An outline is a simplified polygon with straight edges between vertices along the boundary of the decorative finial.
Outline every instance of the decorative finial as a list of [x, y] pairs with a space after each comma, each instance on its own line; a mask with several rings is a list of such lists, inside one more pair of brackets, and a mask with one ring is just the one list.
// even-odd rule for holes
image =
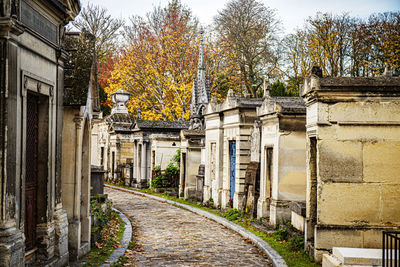
[[120, 89], [110, 95], [111, 100], [113, 104], [113, 107], [111, 111], [111, 114], [117, 113], [122, 114], [127, 114], [129, 113], [127, 108], [126, 106], [126, 102], [128, 101], [131, 94], [128, 92], [122, 89]]
[[141, 120], [141, 110], [139, 107], [137, 110], [137, 119]]
[[391, 77], [392, 75], [392, 70], [389, 69], [389, 64], [387, 62], [383, 65], [385, 66], [383, 76], [387, 77]]

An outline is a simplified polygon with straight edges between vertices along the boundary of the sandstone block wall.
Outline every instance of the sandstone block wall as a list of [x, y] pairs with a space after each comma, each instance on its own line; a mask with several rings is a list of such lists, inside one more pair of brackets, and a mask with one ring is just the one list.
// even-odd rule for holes
[[[315, 259], [320, 260], [323, 253], [331, 250], [333, 246], [376, 248], [381, 248], [382, 230], [397, 229], [400, 225], [400, 99], [400, 77], [360, 78], [321, 78], [313, 76], [306, 80], [303, 96], [306, 100], [307, 110], [307, 146], [308, 151], [307, 172], [307, 215], [306, 238], [307, 247], [314, 252]], [[315, 138], [315, 148], [312, 144], [311, 138]], [[317, 153], [312, 153], [313, 148]]]

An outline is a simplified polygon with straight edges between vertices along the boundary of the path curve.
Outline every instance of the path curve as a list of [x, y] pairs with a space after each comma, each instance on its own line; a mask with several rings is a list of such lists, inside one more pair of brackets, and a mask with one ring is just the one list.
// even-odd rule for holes
[[136, 233], [136, 240], [140, 249], [135, 252], [136, 260], [130, 264], [138, 266], [272, 266], [270, 260], [264, 255], [252, 244], [247, 242], [238, 234], [213, 221], [193, 213], [174, 206], [145, 197], [105, 187], [105, 192], [113, 202], [116, 207], [135, 223]]

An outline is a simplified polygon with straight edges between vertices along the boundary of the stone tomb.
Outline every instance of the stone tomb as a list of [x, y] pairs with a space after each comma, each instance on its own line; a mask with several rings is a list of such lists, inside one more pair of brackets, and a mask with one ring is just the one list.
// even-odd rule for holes
[[229, 208], [230, 200], [233, 200], [233, 207], [239, 210], [244, 210], [245, 180], [245, 173], [250, 160], [251, 135], [254, 122], [257, 119], [256, 108], [262, 105], [262, 99], [258, 98], [247, 98], [240, 95], [235, 95], [231, 89], [224, 103], [216, 103], [215, 99], [208, 105], [204, 114], [206, 127], [206, 143], [204, 197], [204, 202], [213, 197], [215, 206], [220, 206], [224, 209]]
[[0, 179], [1, 183], [0, 198], [0, 266], [23, 266], [27, 264], [41, 266], [52, 265], [59, 266], [66, 265], [68, 261], [68, 219], [62, 201], [61, 165], [62, 149], [64, 66], [68, 56], [63, 47], [64, 26], [77, 15], [80, 9], [79, 0], [65, 0], [61, 6], [59, 1], [20, 1], [2, 0], [0, 11], [0, 162]]
[[165, 170], [168, 165], [176, 154], [180, 144], [180, 131], [188, 128], [188, 122], [184, 121], [154, 121], [137, 119], [136, 123], [133, 130], [133, 146], [134, 150], [133, 177], [139, 187], [151, 185], [152, 173], [154, 166], [160, 166], [161, 170]]
[[[197, 180], [197, 176], [199, 172], [199, 168], [201, 164], [201, 153], [204, 146], [205, 132], [204, 130], [181, 130], [181, 153], [180, 180], [180, 184], [179, 191], [180, 195], [183, 194], [185, 199], [195, 198], [200, 201], [203, 199], [203, 190], [199, 192], [200, 188], [198, 188]], [[202, 194], [200, 198], [195, 196], [199, 196], [199, 193]], [[201, 186], [199, 185], [202, 189], [204, 184]]]
[[307, 180], [305, 240], [307, 248], [317, 261], [321, 261], [322, 254], [332, 249], [332, 247], [378, 248], [382, 246], [382, 231], [400, 228], [400, 163], [400, 77], [387, 76], [362, 78], [345, 78], [321, 77], [319, 69], [314, 69], [313, 74], [306, 78], [302, 94], [307, 107]]
[[260, 151], [261, 155], [260, 166], [261, 177], [260, 186], [260, 196], [258, 200], [257, 211], [257, 218], [269, 218], [272, 225], [286, 221], [290, 221], [291, 217], [291, 212], [289, 206], [291, 202], [305, 202], [306, 188], [306, 141], [305, 137], [306, 109], [303, 100], [298, 97], [268, 97], [264, 99], [262, 106], [257, 109], [257, 113], [261, 122], [261, 144]]
[[259, 162], [251, 161], [248, 166], [246, 170], [245, 179], [245, 184], [244, 193], [243, 206], [244, 204], [246, 214], [251, 218], [257, 217], [257, 204], [260, 193], [259, 191], [260, 187], [259, 182], [260, 184], [260, 166]]

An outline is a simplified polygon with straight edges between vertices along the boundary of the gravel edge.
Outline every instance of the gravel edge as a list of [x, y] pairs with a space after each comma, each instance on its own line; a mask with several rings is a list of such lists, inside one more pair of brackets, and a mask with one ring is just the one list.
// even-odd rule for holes
[[148, 197], [154, 199], [158, 201], [165, 202], [174, 205], [179, 206], [192, 212], [210, 219], [236, 232], [245, 238], [250, 240], [267, 255], [272, 262], [274, 267], [289, 267], [284, 260], [269, 244], [259, 237], [248, 230], [226, 219], [198, 208], [170, 200], [155, 196], [140, 192], [133, 189], [128, 189], [110, 185], [106, 184], [108, 185], [103, 185], [106, 187], [143, 196]]

